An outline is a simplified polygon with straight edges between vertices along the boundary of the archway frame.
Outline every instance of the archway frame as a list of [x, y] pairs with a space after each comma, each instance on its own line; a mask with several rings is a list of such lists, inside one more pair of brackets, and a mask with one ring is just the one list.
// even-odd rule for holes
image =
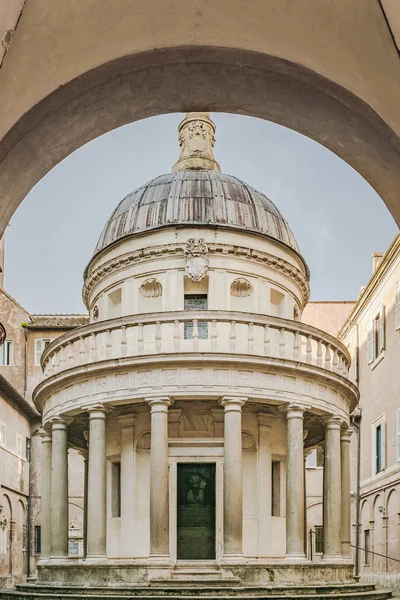
[[115, 128], [140, 119], [166, 113], [203, 110], [244, 114], [269, 120], [302, 133], [327, 147], [357, 170], [382, 197], [396, 221], [400, 224], [400, 139], [375, 111], [362, 100], [341, 86], [305, 67], [273, 56], [245, 50], [210, 47], [187, 46], [137, 53], [119, 58], [86, 72], [48, 95], [26, 113], [0, 142], [0, 188], [2, 192], [0, 207], [0, 234], [21, 201], [34, 185], [52, 168], [72, 152], [93, 139]]

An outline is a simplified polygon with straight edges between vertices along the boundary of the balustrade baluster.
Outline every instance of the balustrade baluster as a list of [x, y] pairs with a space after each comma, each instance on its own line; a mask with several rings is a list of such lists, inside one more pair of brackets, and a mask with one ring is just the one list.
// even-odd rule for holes
[[311, 363], [312, 356], [312, 352], [311, 335], [307, 336], [306, 351], [306, 361], [307, 363]]
[[255, 323], [252, 322], [248, 323], [248, 350], [249, 354], [252, 354], [254, 350], [254, 324]]
[[96, 333], [92, 333], [91, 335], [90, 348], [90, 356], [91, 362], [93, 362], [97, 360], [97, 338]]
[[156, 325], [155, 344], [157, 353], [158, 352], [160, 352], [161, 348], [161, 322], [157, 320]]
[[120, 349], [122, 358], [123, 357], [125, 357], [127, 353], [127, 327], [123, 325], [121, 327], [121, 347]]
[[144, 348], [144, 330], [143, 323], [138, 323], [138, 353], [139, 355], [143, 354]]
[[193, 349], [196, 353], [198, 351], [199, 343], [198, 321], [198, 320], [199, 319], [193, 319]]
[[85, 360], [85, 341], [84, 336], [80, 336], [79, 354], [80, 358], [80, 364], [84, 364]]
[[58, 372], [59, 368], [59, 350], [57, 353], [57, 350], [54, 354], [53, 361], [53, 370], [55, 373]]
[[279, 354], [280, 358], [284, 358], [285, 356], [286, 345], [285, 334], [285, 328], [281, 328], [280, 330], [279, 347]]
[[343, 371], [343, 356], [341, 352], [339, 350], [338, 353], [338, 360], [337, 373], [341, 375], [342, 375]]
[[317, 346], [317, 365], [318, 367], [322, 367], [322, 343], [320, 339], [318, 339]]
[[174, 351], [177, 352], [179, 351], [180, 343], [180, 324], [179, 320], [175, 320], [174, 323], [174, 332], [173, 336], [174, 344]]
[[65, 357], [64, 354], [64, 346], [62, 345], [60, 346], [59, 357], [59, 369], [60, 371], [64, 370]]
[[325, 369], [327, 370], [331, 370], [331, 357], [330, 344], [326, 344], [325, 357]]
[[332, 366], [332, 370], [333, 372], [337, 372], [338, 362], [338, 356], [337, 349], [335, 348], [333, 348], [333, 353]]
[[109, 329], [106, 330], [106, 334], [105, 351], [106, 357], [108, 360], [111, 356], [112, 347], [111, 338], [111, 330]]
[[266, 356], [268, 356], [270, 352], [270, 330], [269, 325], [264, 325], [264, 351]]
[[235, 351], [236, 341], [236, 321], [231, 321], [230, 326], [230, 337], [229, 335], [230, 343], [230, 352], [234, 352]]
[[47, 377], [51, 375], [52, 373], [52, 356], [54, 355], [49, 355], [47, 358], [45, 365], [45, 374]]
[[294, 333], [293, 353], [293, 356], [294, 360], [299, 360], [300, 356], [300, 335], [298, 331], [297, 331], [295, 332]]
[[68, 356], [70, 368], [74, 366], [74, 357], [73, 346], [73, 342], [69, 342], [68, 345]]
[[217, 348], [217, 325], [216, 327], [217, 322], [214, 318], [211, 322], [211, 347], [212, 351], [215, 351]]

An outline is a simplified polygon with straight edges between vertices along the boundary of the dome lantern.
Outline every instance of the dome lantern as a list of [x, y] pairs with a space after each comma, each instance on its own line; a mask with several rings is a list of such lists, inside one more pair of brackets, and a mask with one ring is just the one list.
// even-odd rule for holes
[[214, 123], [210, 118], [208, 113], [198, 113], [192, 112], [186, 114], [185, 118], [180, 124], [178, 129], [179, 135], [180, 155], [178, 160], [172, 168], [172, 172], [188, 170], [211, 170], [221, 172], [221, 169], [214, 156], [213, 148], [215, 143], [215, 134], [216, 128]]

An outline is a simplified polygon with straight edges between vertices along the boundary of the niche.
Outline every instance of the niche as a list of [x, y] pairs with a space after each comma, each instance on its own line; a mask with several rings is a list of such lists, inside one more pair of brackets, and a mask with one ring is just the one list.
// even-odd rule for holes
[[122, 313], [122, 289], [118, 288], [108, 294], [108, 317], [111, 319], [120, 317]]
[[270, 295], [270, 314], [273, 316], [284, 317], [284, 303], [285, 295], [276, 289], [271, 288]]
[[162, 297], [163, 289], [161, 284], [158, 280], [154, 278], [150, 278], [143, 282], [139, 289], [138, 313], [149, 312], [157, 312], [162, 310]]
[[231, 302], [230, 303], [232, 310], [239, 311], [246, 311], [251, 312], [253, 309], [253, 288], [251, 284], [247, 279], [243, 278], [236, 278], [232, 283], [230, 289]]

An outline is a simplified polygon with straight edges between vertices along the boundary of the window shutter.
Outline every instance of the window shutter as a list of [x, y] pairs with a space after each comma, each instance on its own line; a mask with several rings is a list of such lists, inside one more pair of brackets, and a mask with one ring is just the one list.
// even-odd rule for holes
[[40, 339], [36, 339], [35, 342], [35, 360], [34, 358], [35, 365], [40, 365], [40, 360], [42, 352], [42, 340]]
[[380, 310], [379, 337], [379, 350], [378, 348], [379, 353], [385, 349], [385, 308], [383, 305]]
[[396, 330], [400, 329], [400, 280], [396, 282], [395, 301], [395, 328]]
[[382, 420], [381, 427], [381, 470], [384, 470], [386, 467], [386, 422]]
[[399, 407], [396, 411], [396, 430], [397, 448], [397, 460], [400, 461], [400, 410]]
[[374, 323], [371, 319], [368, 325], [367, 338], [367, 358], [368, 364], [372, 363], [374, 359]]

